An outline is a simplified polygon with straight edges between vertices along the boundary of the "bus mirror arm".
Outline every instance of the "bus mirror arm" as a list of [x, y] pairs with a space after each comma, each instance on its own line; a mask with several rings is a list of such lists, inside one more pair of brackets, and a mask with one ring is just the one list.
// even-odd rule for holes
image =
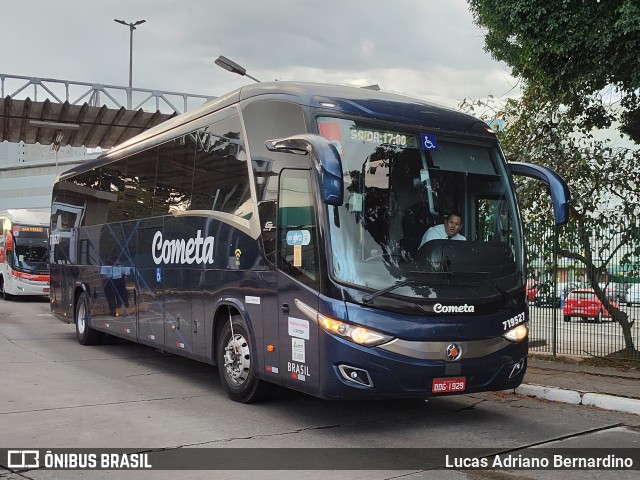
[[268, 150], [301, 154], [309, 154], [318, 173], [322, 202], [329, 205], [339, 206], [343, 204], [343, 185], [342, 166], [340, 156], [334, 144], [322, 136], [314, 134], [301, 134], [285, 138], [265, 141], [265, 145]]
[[553, 170], [549, 168], [524, 162], [508, 162], [508, 166], [512, 174], [533, 178], [541, 181], [549, 187], [553, 204], [554, 218], [556, 225], [563, 225], [567, 223], [569, 215], [569, 210], [570, 192], [568, 186], [562, 177]]

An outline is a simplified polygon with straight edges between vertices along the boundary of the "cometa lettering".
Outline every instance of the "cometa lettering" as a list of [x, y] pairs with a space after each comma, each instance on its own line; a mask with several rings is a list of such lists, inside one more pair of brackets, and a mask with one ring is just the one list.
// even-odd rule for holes
[[475, 310], [474, 305], [470, 305], [466, 304], [457, 306], [451, 306], [443, 305], [440, 303], [436, 303], [434, 306], [434, 312], [439, 313], [473, 313]]
[[201, 230], [198, 230], [195, 238], [168, 240], [163, 240], [162, 232], [158, 231], [155, 234], [152, 241], [152, 251], [153, 259], [156, 265], [165, 264], [214, 264], [214, 236], [202, 237]]

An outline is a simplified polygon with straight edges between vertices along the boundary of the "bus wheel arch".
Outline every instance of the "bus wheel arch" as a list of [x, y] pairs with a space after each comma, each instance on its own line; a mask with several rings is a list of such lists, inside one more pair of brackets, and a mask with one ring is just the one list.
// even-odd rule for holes
[[96, 330], [91, 327], [91, 310], [89, 304], [90, 300], [89, 293], [84, 287], [78, 287], [74, 293], [74, 319], [77, 341], [82, 345], [92, 345], [99, 344], [102, 340], [104, 334]]
[[217, 365], [222, 387], [229, 398], [240, 403], [251, 403], [261, 401], [268, 395], [268, 383], [257, 377], [256, 364], [257, 355], [252, 330], [249, 323], [239, 309], [232, 305], [227, 304], [220, 307], [216, 313], [214, 331], [214, 360]]

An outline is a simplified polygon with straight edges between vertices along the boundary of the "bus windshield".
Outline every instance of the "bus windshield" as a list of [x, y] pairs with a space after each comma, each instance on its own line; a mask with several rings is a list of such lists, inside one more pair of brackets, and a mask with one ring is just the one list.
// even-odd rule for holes
[[14, 270], [26, 273], [39, 274], [49, 274], [48, 259], [48, 228], [42, 227], [35, 227], [15, 226], [13, 234], [13, 247], [11, 263]]
[[[344, 204], [339, 207], [328, 206], [331, 252], [331, 274], [337, 281], [372, 290], [365, 298], [386, 295], [409, 297], [412, 302], [423, 300], [478, 300], [503, 295], [523, 286], [522, 237], [515, 200], [504, 160], [497, 144], [430, 132], [401, 130], [394, 126], [354, 120], [320, 117], [318, 123], [320, 134], [334, 143], [342, 159], [344, 186]], [[447, 241], [447, 237], [426, 241], [425, 234], [428, 229], [439, 226], [441, 234], [447, 217], [452, 212], [460, 213], [462, 226], [454, 241]]]

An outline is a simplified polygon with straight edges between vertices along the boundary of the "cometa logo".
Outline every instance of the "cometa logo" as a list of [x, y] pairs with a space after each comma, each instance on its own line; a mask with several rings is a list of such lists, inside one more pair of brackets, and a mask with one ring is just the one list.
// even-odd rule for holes
[[201, 230], [198, 230], [195, 238], [168, 240], [164, 240], [161, 232], [157, 231], [154, 236], [152, 242], [152, 253], [155, 264], [160, 265], [161, 263], [168, 264], [214, 264], [214, 236], [202, 237]]
[[434, 313], [473, 313], [475, 310], [474, 306], [466, 304], [458, 306], [451, 306], [443, 305], [440, 303], [436, 303], [434, 306]]

